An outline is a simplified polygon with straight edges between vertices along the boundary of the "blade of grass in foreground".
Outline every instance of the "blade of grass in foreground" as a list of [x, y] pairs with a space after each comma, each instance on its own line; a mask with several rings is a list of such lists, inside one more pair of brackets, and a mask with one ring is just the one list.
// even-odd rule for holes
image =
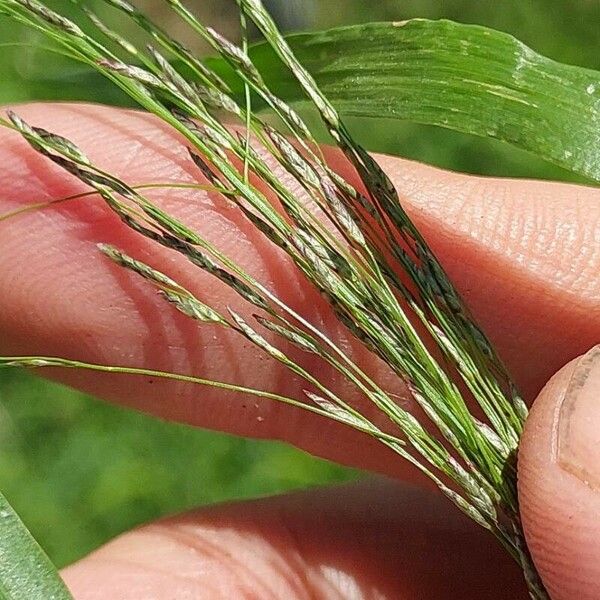
[[50, 560], [35, 540], [3, 495], [0, 493], [0, 599], [5, 600], [72, 600], [72, 596], [67, 589]]
[[[442, 127], [473, 135], [501, 140], [572, 172], [600, 182], [600, 73], [593, 70], [562, 64], [540, 55], [510, 35], [483, 27], [452, 22], [414, 19], [398, 23], [372, 23], [290, 36], [286, 38], [296, 56], [314, 78], [318, 86], [342, 115], [406, 121]], [[54, 89], [61, 89], [62, 99], [68, 98], [131, 105], [129, 98], [115, 94], [114, 87], [97, 73], [79, 68], [48, 77], [46, 73], [14, 73], [14, 79], [31, 88], [31, 78], [36, 77], [31, 99], [53, 99]], [[277, 58], [270, 45], [263, 42], [250, 47], [248, 54], [273, 92], [290, 104], [306, 104], [306, 98], [293, 76]], [[244, 85], [222, 58], [211, 58], [206, 63], [229, 84], [241, 103], [246, 93]], [[252, 104], [256, 110], [261, 106], [258, 100]]]
[[[342, 115], [360, 117], [396, 119], [443, 127], [470, 134], [502, 140], [580, 175], [600, 182], [600, 73], [593, 70], [562, 64], [540, 55], [510, 35], [483, 27], [440, 20], [415, 19], [397, 23], [374, 23], [290, 36], [286, 38], [297, 58], [312, 75], [320, 89]], [[250, 47], [250, 57], [263, 74], [268, 86], [287, 103], [305, 103], [306, 99], [293, 77], [266, 42]], [[240, 99], [243, 93], [239, 80], [221, 59], [209, 59], [208, 64], [231, 85]]]

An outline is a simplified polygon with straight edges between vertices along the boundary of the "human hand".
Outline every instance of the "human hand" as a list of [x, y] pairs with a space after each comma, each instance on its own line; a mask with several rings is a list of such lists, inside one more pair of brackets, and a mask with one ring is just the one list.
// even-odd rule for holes
[[[439, 496], [408, 483], [419, 483], [410, 469], [380, 445], [344, 427], [287, 407], [179, 384], [70, 371], [53, 373], [54, 377], [105, 398], [169, 418], [244, 435], [285, 440], [321, 456], [402, 479], [404, 483], [379, 481], [209, 509], [159, 522], [125, 535], [63, 572], [77, 599], [280, 598], [525, 598], [519, 572], [487, 533], [479, 530]], [[467, 177], [392, 158], [380, 157], [410, 214], [432, 246], [530, 401], [555, 371], [600, 341], [600, 192], [570, 185]], [[0, 225], [0, 354], [52, 354], [107, 364], [123, 364], [198, 374], [295, 395], [301, 383], [224, 332], [198, 326], [166, 307], [149, 286], [111, 264], [95, 249], [98, 241], [113, 243], [174, 276], [211, 303], [242, 308], [226, 290], [186, 263], [128, 231], [96, 198], [62, 204]], [[593, 599], [600, 597], [600, 408], [593, 403], [600, 389], [598, 350], [560, 370], [538, 398], [527, 427], [520, 458], [520, 499], [529, 545], [554, 600]], [[17, 111], [29, 121], [75, 140], [99, 165], [132, 183], [195, 180], [184, 148], [165, 127], [148, 115], [80, 105], [21, 106]], [[226, 253], [273, 286], [294, 307], [316, 318], [331, 335], [347, 344], [356, 360], [399, 394], [405, 393], [382, 365], [350, 340], [316, 294], [287, 269], [288, 263], [229, 207], [205, 195], [163, 191], [156, 197], [172, 212], [219, 243]], [[1, 131], [1, 214], [18, 206], [80, 191], [82, 186], [33, 151], [13, 132]]]

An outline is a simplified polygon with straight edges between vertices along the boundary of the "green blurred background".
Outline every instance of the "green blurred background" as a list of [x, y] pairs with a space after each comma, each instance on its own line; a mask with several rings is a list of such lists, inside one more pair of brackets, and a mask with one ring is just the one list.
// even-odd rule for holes
[[[207, 503], [275, 493], [290, 489], [351, 479], [360, 474], [319, 460], [282, 444], [252, 441], [161, 422], [150, 417], [104, 404], [97, 400], [21, 372], [0, 373], [0, 487], [56, 563], [61, 566], [80, 557], [109, 538], [146, 520]], [[596, 0], [506, 0], [501, 3], [460, 0], [271, 0], [268, 4], [285, 30], [321, 29], [337, 25], [379, 20], [400, 20], [412, 17], [445, 18], [485, 25], [510, 32], [536, 50], [559, 61], [600, 69], [599, 37], [600, 3]], [[498, 143], [417, 125], [354, 120], [351, 125], [358, 138], [371, 149], [393, 153], [468, 172], [567, 179], [566, 173]], [[0, 103], [59, 98], [115, 100], [102, 90], [84, 89], [75, 83], [77, 70], [40, 49], [8, 46], [13, 41], [39, 42], [0, 18]], [[233, 2], [219, 0], [187, 2], [206, 20], [234, 39], [238, 36], [237, 18]], [[200, 52], [206, 52], [170, 15], [163, 0], [140, 0], [136, 2]], [[66, 12], [74, 12], [69, 0], [56, 0], [47, 4]], [[57, 78], [66, 75], [65, 85], [56, 85]]]

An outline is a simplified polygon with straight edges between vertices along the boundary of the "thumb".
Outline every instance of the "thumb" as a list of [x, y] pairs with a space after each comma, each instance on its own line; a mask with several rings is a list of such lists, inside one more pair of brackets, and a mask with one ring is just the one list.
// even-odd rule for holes
[[519, 456], [519, 495], [526, 538], [535, 562], [553, 600], [595, 600], [600, 598], [600, 346], [596, 346], [587, 353], [563, 367], [548, 383], [539, 395], [526, 425]]

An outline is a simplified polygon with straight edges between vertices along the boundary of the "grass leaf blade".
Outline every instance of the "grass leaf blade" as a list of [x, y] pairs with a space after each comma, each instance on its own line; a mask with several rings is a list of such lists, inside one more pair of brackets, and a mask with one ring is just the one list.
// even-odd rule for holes
[[[501, 140], [588, 179], [600, 182], [600, 72], [559, 63], [537, 53], [510, 35], [480, 26], [463, 24], [445, 20], [413, 19], [396, 23], [371, 23], [287, 36], [287, 40], [295, 54], [311, 74], [322, 91], [343, 116], [398, 120], [437, 126], [468, 134]], [[78, 66], [47, 78], [44, 73], [35, 73], [35, 88], [31, 86], [29, 73], [11, 73], [12, 89], [18, 89], [22, 85], [30, 88], [29, 100], [53, 100], [56, 88], [61, 90], [61, 99], [85, 100], [130, 106], [135, 105], [127, 96], [119, 93], [99, 74], [85, 67]], [[249, 47], [249, 56], [260, 70], [272, 91], [291, 104], [306, 101], [297, 84], [264, 42]], [[212, 58], [206, 62], [232, 89], [242, 104], [246, 93], [244, 85], [222, 59]], [[256, 110], [261, 103], [253, 98]], [[3, 102], [14, 100], [9, 96]]]
[[38, 544], [4, 496], [0, 493], [0, 599], [5, 600], [22, 600], [26, 598], [30, 600], [72, 600], [72, 597], [50, 560]]
[[[312, 75], [321, 90], [341, 114], [347, 116], [403, 120], [438, 126], [474, 135], [502, 140], [573, 172], [600, 182], [600, 72], [558, 63], [535, 52], [510, 35], [483, 27], [452, 22], [415, 19], [402, 23], [376, 23], [338, 28], [327, 31], [287, 36], [287, 40], [298, 59]], [[262, 43], [250, 48], [249, 55], [263, 75], [267, 85], [287, 103], [305, 102], [305, 98], [290, 74], [267, 45]], [[244, 88], [222, 61], [210, 58], [209, 65], [226, 80], [241, 99]]]

